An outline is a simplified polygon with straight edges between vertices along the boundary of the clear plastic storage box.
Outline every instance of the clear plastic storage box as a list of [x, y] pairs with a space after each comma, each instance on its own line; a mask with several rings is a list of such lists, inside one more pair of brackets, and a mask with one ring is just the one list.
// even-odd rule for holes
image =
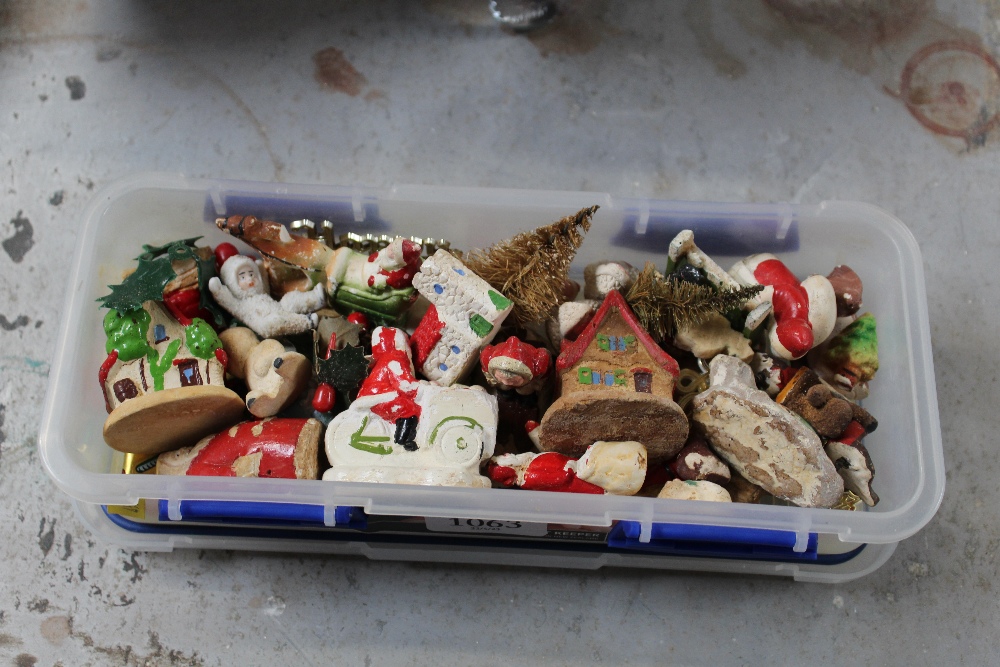
[[[914, 238], [898, 220], [873, 205], [829, 201], [818, 205], [697, 203], [614, 197], [608, 194], [410, 186], [375, 189], [204, 180], [164, 175], [143, 175], [122, 180], [100, 192], [84, 211], [38, 442], [43, 463], [58, 487], [75, 499], [82, 518], [94, 533], [113, 543], [134, 549], [159, 550], [187, 547], [341, 553], [393, 559], [586, 567], [617, 566], [779, 574], [806, 580], [840, 582], [866, 574], [886, 561], [899, 541], [917, 532], [932, 518], [941, 501], [945, 479], [921, 256]], [[825, 273], [838, 264], [849, 264], [865, 281], [864, 305], [878, 320], [880, 369], [864, 406], [879, 419], [879, 429], [864, 440], [877, 470], [874, 485], [881, 499], [877, 507], [856, 511], [523, 491], [294, 480], [163, 476], [113, 473], [115, 452], [103, 442], [102, 429], [106, 414], [96, 373], [105, 357], [102, 312], [96, 302], [132, 263], [142, 246], [202, 235], [210, 245], [233, 240], [214, 227], [216, 217], [245, 213], [286, 223], [297, 219], [330, 220], [336, 231], [442, 238], [463, 249], [482, 247], [596, 204], [601, 206], [574, 265], [578, 270], [598, 259], [620, 259], [641, 267], [648, 259], [663, 267], [669, 242], [682, 229], [693, 229], [699, 246], [725, 267], [754, 252], [775, 252], [796, 274]]]

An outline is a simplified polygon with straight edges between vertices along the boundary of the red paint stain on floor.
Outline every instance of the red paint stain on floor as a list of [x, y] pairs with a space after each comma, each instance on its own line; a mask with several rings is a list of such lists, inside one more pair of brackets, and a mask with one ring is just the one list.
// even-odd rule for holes
[[926, 128], [939, 135], [962, 138], [971, 145], [983, 144], [986, 135], [1000, 123], [1000, 64], [980, 45], [957, 41], [942, 41], [925, 46], [912, 56], [902, 71], [898, 96], [913, 116]]
[[321, 86], [333, 92], [340, 92], [355, 97], [359, 95], [368, 81], [352, 64], [338, 48], [328, 47], [314, 54], [315, 71], [314, 76]]

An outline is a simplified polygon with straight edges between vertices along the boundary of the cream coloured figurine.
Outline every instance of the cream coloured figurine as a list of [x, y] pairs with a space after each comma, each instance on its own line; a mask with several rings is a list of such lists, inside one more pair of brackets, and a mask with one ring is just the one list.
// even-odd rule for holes
[[279, 303], [268, 294], [267, 284], [257, 262], [250, 257], [235, 255], [226, 260], [220, 271], [221, 279], [215, 276], [209, 280], [209, 289], [217, 302], [227, 311], [262, 338], [270, 338], [304, 332], [317, 326], [317, 316], [312, 312], [326, 305], [323, 285], [317, 285], [308, 292], [290, 292], [284, 295]]
[[246, 383], [249, 390], [245, 398], [248, 411], [257, 418], [273, 417], [283, 410], [303, 393], [313, 373], [311, 362], [302, 354], [274, 339], [261, 340], [247, 327], [231, 327], [219, 335], [230, 362], [229, 372]]

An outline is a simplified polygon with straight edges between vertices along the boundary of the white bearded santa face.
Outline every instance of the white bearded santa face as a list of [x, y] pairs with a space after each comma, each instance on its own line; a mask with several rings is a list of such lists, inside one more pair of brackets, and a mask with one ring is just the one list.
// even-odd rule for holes
[[230, 290], [235, 297], [242, 299], [254, 295], [265, 294], [267, 290], [267, 284], [259, 267], [253, 258], [242, 256], [232, 256], [224, 263], [220, 271], [221, 280]]

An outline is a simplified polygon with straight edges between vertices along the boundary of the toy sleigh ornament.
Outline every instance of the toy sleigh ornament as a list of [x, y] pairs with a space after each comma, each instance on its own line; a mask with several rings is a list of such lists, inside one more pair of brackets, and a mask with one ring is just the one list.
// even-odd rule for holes
[[493, 455], [497, 432], [498, 412], [496, 399], [480, 387], [452, 386], [446, 387], [415, 379], [409, 343], [403, 331], [381, 326], [372, 333], [373, 367], [351, 406], [332, 420], [327, 429], [325, 444], [331, 467], [322, 475], [325, 480], [459, 486], [488, 488], [492, 483], [480, 473], [480, 466]]

